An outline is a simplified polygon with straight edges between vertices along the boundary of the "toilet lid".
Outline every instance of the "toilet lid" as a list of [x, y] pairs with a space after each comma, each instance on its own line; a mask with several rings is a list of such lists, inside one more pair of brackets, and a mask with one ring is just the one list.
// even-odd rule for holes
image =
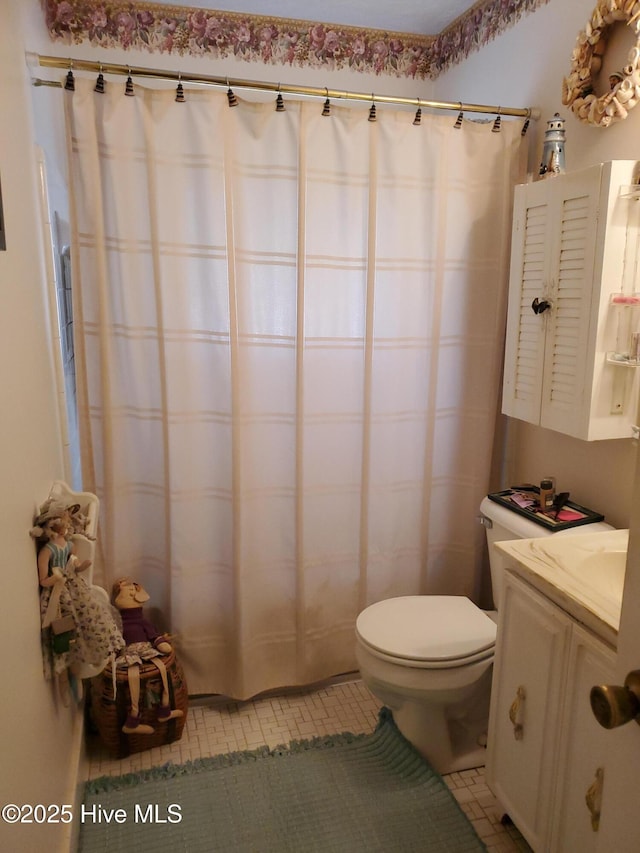
[[458, 661], [469, 658], [476, 659], [489, 653], [495, 645], [496, 625], [485, 613], [464, 596], [427, 596], [399, 597], [382, 601], [368, 607], [357, 618], [356, 629], [359, 636], [367, 645], [384, 655], [406, 660], [439, 663]]

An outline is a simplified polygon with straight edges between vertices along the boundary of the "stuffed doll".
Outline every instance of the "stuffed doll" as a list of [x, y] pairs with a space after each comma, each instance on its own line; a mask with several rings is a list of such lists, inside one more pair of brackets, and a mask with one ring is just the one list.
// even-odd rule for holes
[[90, 560], [78, 561], [73, 540], [74, 530], [70, 514], [66, 504], [49, 500], [43, 506], [30, 533], [38, 545], [37, 563], [40, 586], [40, 602], [45, 674], [48, 678], [59, 677], [60, 687], [68, 676], [67, 670], [75, 664], [100, 665], [123, 649], [125, 644], [111, 608], [94, 597], [82, 574], [91, 564]]
[[172, 648], [165, 635], [160, 633], [143, 615], [142, 604], [148, 601], [150, 597], [141, 585], [129, 578], [122, 578], [114, 583], [112, 594], [112, 601], [122, 617], [122, 632], [126, 645], [125, 651], [116, 659], [117, 666], [126, 666], [131, 702], [129, 714], [121, 730], [126, 733], [149, 734], [154, 732], [154, 727], [141, 723], [140, 700], [140, 664], [153, 663], [159, 671], [163, 687], [161, 699], [157, 712], [158, 721], [163, 722], [183, 716], [183, 711], [170, 708], [169, 701], [169, 692], [166, 668], [161, 656], [171, 653]]
[[80, 504], [72, 504], [67, 507], [67, 511], [69, 515], [71, 528], [74, 534], [82, 535], [85, 538], [91, 541], [95, 541], [95, 537], [89, 534], [88, 529], [90, 523], [90, 519], [82, 510]]

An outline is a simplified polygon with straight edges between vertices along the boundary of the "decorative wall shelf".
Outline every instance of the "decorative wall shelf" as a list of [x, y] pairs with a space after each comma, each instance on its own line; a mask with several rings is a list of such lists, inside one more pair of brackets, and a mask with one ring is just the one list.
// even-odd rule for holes
[[635, 368], [640, 367], [640, 361], [634, 359], [626, 358], [617, 353], [610, 352], [606, 354], [606, 363], [619, 367], [631, 367]]
[[629, 199], [640, 200], [640, 185], [627, 185], [621, 187], [619, 194], [620, 198], [625, 199]]

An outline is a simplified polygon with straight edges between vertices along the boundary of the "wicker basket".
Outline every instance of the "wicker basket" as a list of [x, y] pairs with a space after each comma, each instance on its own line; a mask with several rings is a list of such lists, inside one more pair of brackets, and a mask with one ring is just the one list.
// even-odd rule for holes
[[188, 704], [188, 692], [183, 670], [173, 650], [170, 654], [161, 656], [166, 668], [170, 708], [183, 711], [183, 716], [160, 723], [157, 717], [157, 711], [163, 687], [159, 670], [152, 662], [140, 666], [140, 700], [141, 722], [154, 728], [153, 734], [125, 734], [122, 729], [130, 709], [130, 697], [127, 667], [116, 667], [116, 695], [114, 700], [111, 663], [107, 665], [102, 673], [91, 680], [91, 716], [102, 740], [114, 757], [120, 758], [158, 746], [173, 742], [181, 738], [187, 714]]

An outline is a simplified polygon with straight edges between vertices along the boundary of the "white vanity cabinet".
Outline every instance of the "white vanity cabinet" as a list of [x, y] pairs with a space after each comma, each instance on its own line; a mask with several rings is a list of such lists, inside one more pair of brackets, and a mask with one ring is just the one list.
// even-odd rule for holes
[[611, 310], [610, 299], [615, 292], [635, 292], [638, 228], [637, 200], [626, 197], [638, 165], [636, 161], [612, 161], [581, 170], [518, 186], [515, 190], [502, 413], [585, 440], [630, 437], [636, 413], [633, 401], [638, 382], [637, 373], [607, 362], [607, 353], [616, 349], [616, 313]]
[[598, 725], [590, 709], [589, 694], [592, 685], [611, 681], [614, 665], [614, 653], [606, 644], [576, 622], [562, 610], [514, 574], [507, 573], [500, 619], [493, 679], [486, 773], [488, 783], [501, 805], [536, 853], [565, 853], [576, 850], [585, 853], [596, 850], [597, 830], [586, 802], [587, 793], [594, 784], [592, 800], [597, 808], [597, 787], [602, 781], [608, 732]]

